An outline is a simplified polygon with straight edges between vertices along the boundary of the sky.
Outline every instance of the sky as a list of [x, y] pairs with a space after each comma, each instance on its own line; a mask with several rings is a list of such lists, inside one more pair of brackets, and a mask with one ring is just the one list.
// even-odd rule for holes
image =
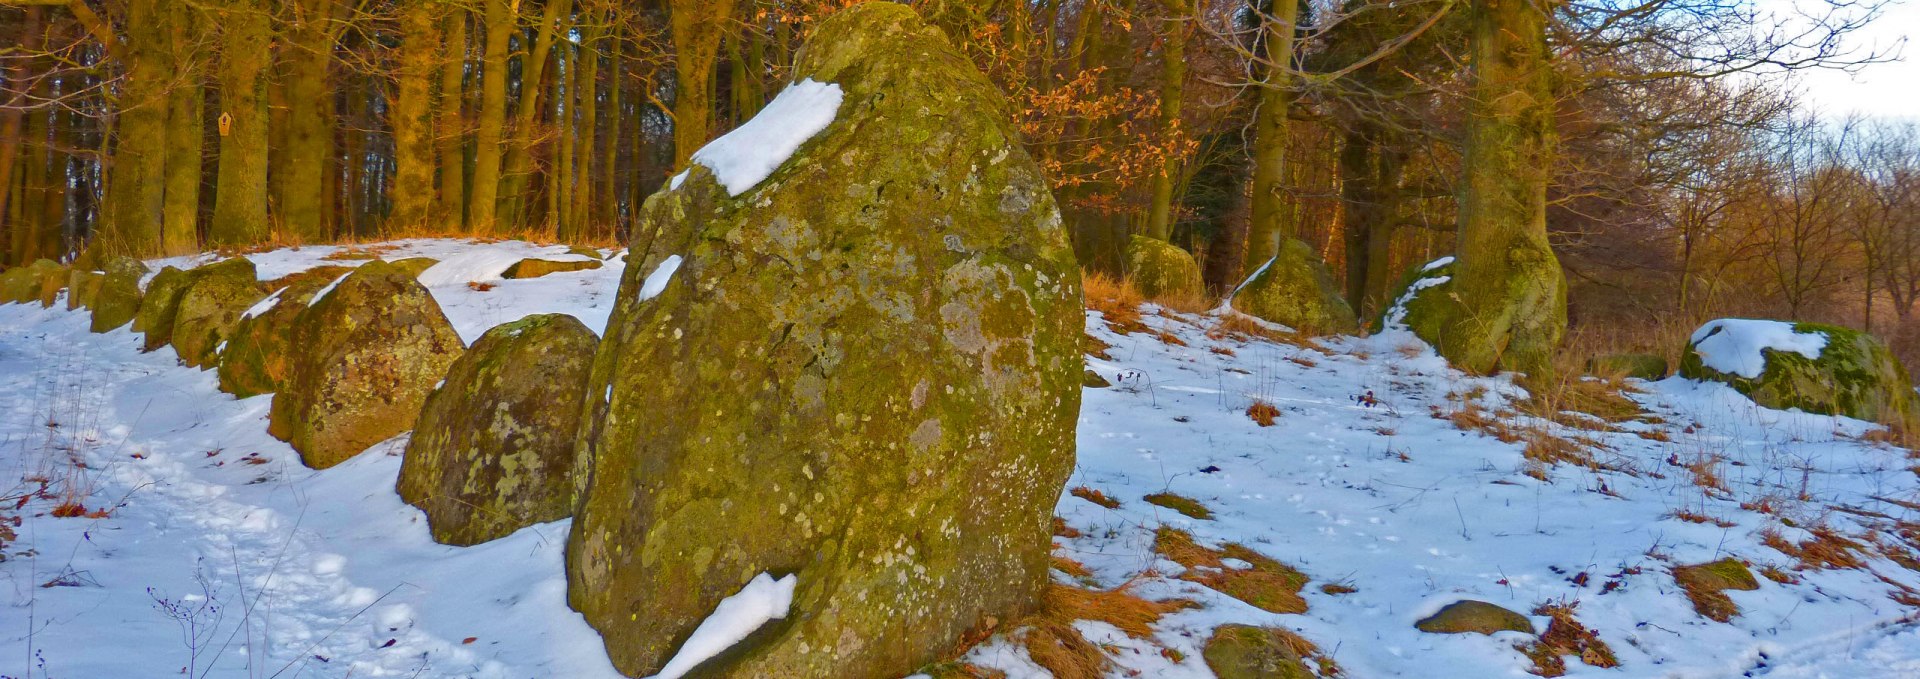
[[1865, 65], [1855, 73], [1832, 70], [1817, 70], [1800, 73], [1799, 80], [1811, 102], [1827, 115], [1842, 116], [1856, 113], [1871, 117], [1920, 121], [1920, 0], [1897, 0], [1897, 4], [1888, 5], [1880, 18], [1848, 38], [1848, 44], [1864, 53], [1876, 49], [1897, 54], [1899, 61]]

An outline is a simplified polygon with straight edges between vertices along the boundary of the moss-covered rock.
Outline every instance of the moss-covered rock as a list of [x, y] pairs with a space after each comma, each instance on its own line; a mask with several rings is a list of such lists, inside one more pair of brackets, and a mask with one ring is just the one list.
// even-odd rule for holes
[[439, 263], [438, 259], [427, 257], [412, 257], [392, 261], [390, 264], [416, 278], [424, 271]]
[[269, 433], [291, 444], [310, 468], [328, 468], [412, 427], [429, 392], [463, 350], [462, 342], [428, 291], [404, 271], [389, 263], [377, 261], [360, 266], [324, 294], [317, 294], [295, 320], [290, 346], [297, 347], [285, 386], [272, 402]]
[[614, 665], [631, 676], [654, 673], [716, 605], [760, 573], [796, 576], [797, 586], [790, 615], [697, 669], [711, 677], [898, 677], [949, 653], [970, 629], [1017, 618], [1034, 605], [1048, 579], [1051, 512], [1071, 469], [1082, 373], [1079, 340], [1083, 327], [1077, 268], [1044, 176], [1007, 123], [1008, 102], [942, 35], [901, 4], [867, 2], [824, 19], [797, 61], [793, 76], [842, 87], [837, 118], [760, 183], [731, 197], [704, 166], [645, 203], [612, 320], [597, 358], [582, 430], [591, 469], [567, 549], [570, 602], [601, 632]]
[[503, 537], [527, 525], [561, 519], [572, 513], [574, 485], [570, 478], [574, 442], [598, 337], [571, 315], [534, 315], [489, 330], [449, 368], [445, 382], [428, 396], [405, 453], [397, 487], [403, 500], [425, 511], [434, 539], [442, 544], [471, 545]]
[[198, 268], [181, 294], [171, 328], [171, 343], [186, 366], [205, 368], [216, 364], [218, 347], [227, 337], [243, 312], [260, 300], [263, 294], [252, 262], [244, 257], [235, 257]]
[[1452, 256], [1411, 268], [1400, 280], [1380, 320], [1379, 326], [1402, 325], [1431, 345], [1458, 368], [1469, 373], [1486, 374], [1505, 369], [1543, 375], [1550, 370], [1550, 359], [1566, 329], [1565, 282], [1557, 259], [1534, 242], [1522, 239], [1506, 254], [1509, 261], [1495, 271], [1492, 279], [1475, 283], [1477, 292], [1465, 293], [1461, 288], [1462, 269]]
[[1502, 631], [1513, 631], [1531, 635], [1535, 633], [1532, 621], [1524, 615], [1487, 602], [1472, 600], [1461, 600], [1448, 605], [1432, 615], [1417, 622], [1415, 626], [1421, 631], [1431, 633], [1474, 633], [1490, 635]]
[[562, 260], [539, 258], [527, 258], [509, 267], [501, 276], [507, 279], [518, 279], [535, 278], [554, 273], [598, 269], [604, 265], [599, 259], [576, 259]]
[[1299, 650], [1295, 648], [1297, 637], [1284, 630], [1237, 624], [1227, 624], [1216, 628], [1203, 647], [1202, 656], [1208, 668], [1220, 679], [1313, 679], [1317, 676], [1309, 670]]
[[1426, 332], [1435, 332], [1436, 309], [1440, 299], [1449, 295], [1451, 279], [1454, 269], [1454, 259], [1449, 256], [1423, 264], [1412, 266], [1400, 276], [1373, 326], [1378, 329], [1394, 326], [1404, 326], [1423, 337], [1421, 328], [1426, 328]]
[[1920, 411], [1908, 372], [1882, 341], [1870, 334], [1844, 327], [1817, 323], [1791, 322], [1792, 333], [1801, 334], [1818, 333], [1826, 338], [1815, 359], [1798, 352], [1764, 348], [1758, 350], [1764, 359], [1764, 370], [1754, 377], [1719, 371], [1704, 362], [1698, 345], [1719, 333], [1729, 331], [1717, 320], [1696, 331], [1683, 353], [1678, 372], [1683, 378], [1724, 382], [1764, 407], [1843, 416], [1909, 428], [1920, 425]]
[[105, 278], [105, 272], [76, 268], [68, 271], [66, 309], [77, 310], [83, 308], [90, 308]]
[[1656, 354], [1636, 353], [1600, 355], [1590, 359], [1587, 366], [1590, 373], [1604, 375], [1619, 375], [1625, 377], [1649, 380], [1657, 380], [1668, 376], [1669, 364], [1666, 358]]
[[1358, 330], [1358, 323], [1352, 310], [1340, 293], [1330, 272], [1311, 247], [1297, 239], [1288, 239], [1282, 245], [1279, 253], [1236, 290], [1230, 301], [1234, 309], [1265, 320], [1309, 332], [1350, 333]]
[[248, 308], [228, 334], [224, 349], [219, 352], [217, 368], [220, 389], [241, 398], [279, 391], [289, 377], [295, 352], [291, 344], [295, 322], [315, 293], [352, 270], [348, 267], [326, 266], [307, 270], [268, 282], [263, 287], [274, 291], [265, 299]]
[[166, 266], [147, 283], [139, 309], [135, 316], [132, 331], [144, 334], [143, 351], [151, 352], [171, 342], [173, 324], [177, 314], [180, 298], [195, 276], [192, 270], [184, 270], [171, 266]]
[[11, 268], [0, 274], [0, 303], [21, 303], [38, 302], [42, 299], [44, 286], [47, 281], [57, 281], [64, 286], [67, 268], [49, 259], [40, 259], [29, 265]]
[[1165, 241], [1141, 235], [1133, 235], [1129, 241], [1126, 251], [1128, 276], [1136, 289], [1146, 298], [1167, 297], [1199, 297], [1205, 292], [1201, 269], [1193, 256], [1185, 250]]
[[103, 333], [120, 327], [132, 321], [137, 313], [142, 301], [140, 281], [150, 271], [142, 261], [128, 257], [119, 257], [108, 261], [104, 276], [91, 307], [93, 312], [90, 329], [96, 333]]
[[1739, 613], [1739, 607], [1724, 593], [1729, 590], [1750, 591], [1759, 589], [1758, 581], [1744, 563], [1730, 556], [1716, 561], [1684, 566], [1677, 566], [1672, 569], [1672, 575], [1684, 591], [1697, 612], [1703, 616], [1721, 622], [1727, 622]]

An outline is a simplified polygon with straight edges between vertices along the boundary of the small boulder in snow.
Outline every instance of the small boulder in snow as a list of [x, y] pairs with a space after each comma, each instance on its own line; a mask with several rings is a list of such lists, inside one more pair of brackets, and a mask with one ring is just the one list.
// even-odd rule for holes
[[548, 258], [536, 257], [524, 259], [508, 268], [501, 276], [506, 279], [520, 279], [535, 278], [554, 273], [598, 269], [604, 265], [600, 260], [579, 255], [563, 255], [558, 257]]
[[1813, 323], [1721, 318], [1704, 325], [1694, 333], [1682, 357], [1678, 373], [1685, 378], [1726, 383], [1765, 407], [1850, 417], [1895, 426], [1911, 426], [1919, 414], [1909, 374], [1883, 342], [1868, 333], [1837, 326]]
[[1531, 635], [1535, 633], [1532, 621], [1524, 615], [1490, 603], [1474, 600], [1462, 600], [1447, 605], [1436, 613], [1417, 622], [1414, 627], [1424, 632], [1448, 634], [1463, 633], [1475, 633], [1489, 635], [1502, 631], [1513, 631]]
[[242, 313], [240, 319], [229, 333], [225, 347], [220, 353], [217, 367], [220, 389], [241, 398], [278, 391], [288, 378], [293, 358], [298, 353], [291, 345], [294, 323], [299, 314], [318, 291], [352, 269], [341, 266], [323, 266], [305, 270], [269, 282], [262, 286], [275, 292]]
[[411, 428], [428, 393], [465, 347], [431, 294], [408, 273], [392, 264], [375, 260], [355, 269], [327, 294], [298, 312], [289, 344], [296, 349], [285, 387], [273, 397], [269, 433], [292, 444], [309, 467], [320, 469], [336, 465], [374, 445]]
[[491, 328], [448, 369], [445, 381], [427, 397], [407, 447], [396, 487], [403, 500], [425, 511], [435, 542], [469, 546], [503, 537], [527, 525], [557, 520], [571, 515], [573, 502], [572, 464], [574, 438], [584, 403], [586, 383], [598, 338], [574, 316], [542, 313]]
[[[40, 259], [29, 265], [14, 267], [0, 273], [0, 303], [25, 303], [39, 301], [48, 296], [43, 294], [50, 281], [55, 287], [55, 291], [66, 282], [66, 267], [49, 259]], [[42, 302], [42, 306], [48, 306], [51, 302]]]
[[1312, 679], [1317, 676], [1310, 670], [1295, 647], [1299, 642], [1296, 636], [1286, 630], [1239, 624], [1227, 624], [1216, 628], [1203, 647], [1202, 656], [1208, 668], [1220, 679]]
[[166, 266], [148, 282], [132, 327], [133, 331], [144, 334], [143, 351], [151, 352], [170, 343], [174, 324], [182, 295], [195, 278], [194, 270], [184, 270], [171, 266]]
[[1284, 242], [1278, 255], [1270, 260], [1235, 291], [1229, 302], [1234, 309], [1267, 321], [1314, 333], [1351, 333], [1359, 328], [1354, 313], [1339, 291], [1330, 272], [1310, 246], [1299, 240], [1290, 238]]
[[191, 367], [212, 367], [217, 359], [216, 350], [239, 320], [240, 315], [263, 296], [253, 263], [245, 257], [235, 257], [196, 269], [192, 280], [181, 293], [173, 321], [171, 342], [182, 361]]
[[93, 312], [90, 329], [96, 333], [103, 333], [120, 327], [133, 320], [142, 302], [141, 280], [149, 270], [143, 262], [129, 257], [117, 257], [107, 263], [106, 272], [91, 308]]
[[1195, 258], [1185, 250], [1165, 241], [1141, 235], [1133, 235], [1126, 250], [1128, 276], [1136, 289], [1148, 299], [1159, 297], [1199, 297], [1205, 292], [1201, 270]]
[[66, 286], [68, 293], [66, 304], [68, 310], [76, 310], [82, 308], [91, 308], [94, 298], [105, 278], [105, 273], [81, 267], [69, 269]]

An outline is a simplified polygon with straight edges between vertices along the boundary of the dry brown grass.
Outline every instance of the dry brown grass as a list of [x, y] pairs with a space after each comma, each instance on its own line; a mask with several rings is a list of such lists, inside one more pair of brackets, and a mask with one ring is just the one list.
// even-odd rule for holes
[[1027, 650], [1033, 661], [1059, 679], [1101, 679], [1112, 669], [1113, 663], [1105, 650], [1087, 640], [1072, 624], [1077, 620], [1088, 620], [1108, 623], [1135, 639], [1152, 639], [1152, 625], [1168, 614], [1194, 606], [1191, 602], [1183, 600], [1151, 601], [1132, 595], [1127, 585], [1111, 590], [1093, 590], [1051, 583], [1043, 594], [1040, 609], [1015, 625], [1025, 629], [1016, 638]]
[[1795, 543], [1785, 538], [1777, 529], [1770, 527], [1760, 532], [1761, 543], [1797, 560], [1796, 570], [1848, 569], [1859, 568], [1864, 565], [1860, 553], [1863, 547], [1860, 543], [1843, 536], [1837, 531], [1827, 526], [1822, 525], [1809, 528], [1812, 538]]
[[1736, 523], [1691, 510], [1683, 509], [1670, 513], [1669, 517], [1693, 523], [1713, 525], [1723, 528], [1731, 528], [1737, 525]]
[[[1197, 544], [1189, 533], [1162, 526], [1155, 533], [1155, 551], [1187, 568], [1181, 579], [1200, 584], [1264, 610], [1275, 613], [1304, 613], [1309, 605], [1299, 594], [1308, 580], [1307, 576], [1289, 566], [1237, 543], [1229, 543], [1217, 550]], [[1252, 567], [1241, 569], [1229, 568], [1223, 563], [1228, 557], [1249, 563]]]
[[1739, 608], [1724, 592], [1728, 590], [1752, 591], [1759, 587], [1744, 565], [1729, 557], [1718, 561], [1686, 566], [1677, 566], [1672, 569], [1672, 574], [1676, 582], [1683, 590], [1697, 612], [1703, 616], [1719, 622], [1726, 622], [1739, 613]]
[[1272, 427], [1281, 413], [1277, 407], [1263, 400], [1255, 400], [1246, 411], [1246, 415], [1261, 427]]
[[1211, 520], [1213, 515], [1210, 509], [1195, 499], [1169, 492], [1163, 492], [1145, 495], [1142, 499], [1150, 504], [1174, 510], [1190, 518], [1201, 520]]
[[1207, 332], [1207, 337], [1219, 341], [1224, 340], [1247, 341], [1258, 339], [1297, 346], [1306, 346], [1305, 339], [1297, 334], [1271, 329], [1252, 317], [1236, 312], [1228, 312], [1218, 317], [1213, 326]]
[[1108, 509], [1118, 509], [1122, 503], [1118, 500], [1107, 495], [1101, 491], [1087, 486], [1082, 486], [1071, 489], [1070, 494]]
[[1146, 328], [1140, 321], [1139, 305], [1145, 300], [1129, 280], [1113, 278], [1098, 272], [1085, 272], [1082, 278], [1082, 289], [1087, 308], [1101, 313], [1113, 331], [1123, 335]]
[[1609, 668], [1618, 666], [1618, 661], [1611, 649], [1597, 634], [1580, 623], [1574, 615], [1578, 602], [1542, 604], [1534, 609], [1533, 615], [1549, 616], [1551, 620], [1547, 629], [1537, 640], [1522, 649], [1534, 663], [1529, 672], [1544, 677], [1557, 677], [1565, 674], [1564, 656], [1575, 656], [1590, 667]]

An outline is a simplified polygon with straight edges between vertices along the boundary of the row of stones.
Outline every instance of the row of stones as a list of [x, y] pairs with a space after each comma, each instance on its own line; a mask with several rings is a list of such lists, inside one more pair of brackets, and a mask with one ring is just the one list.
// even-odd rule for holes
[[[435, 539], [446, 544], [474, 544], [501, 537], [529, 524], [565, 518], [571, 511], [573, 436], [588, 371], [598, 340], [577, 318], [556, 314], [531, 316], [493, 328], [467, 349], [429, 292], [414, 277], [437, 262], [426, 258], [370, 262], [359, 267], [323, 266], [262, 283], [249, 259], [233, 258], [191, 269], [165, 267], [142, 289], [147, 266], [123, 257], [97, 271], [44, 260], [0, 274], [0, 303], [36, 302], [50, 308], [65, 289], [67, 308], [91, 310], [91, 330], [104, 333], [131, 323], [147, 352], [171, 345], [184, 365], [217, 371], [221, 389], [240, 398], [273, 393], [270, 433], [292, 445], [307, 465], [319, 469], [333, 466], [412, 428], [398, 485], [403, 499], [425, 510]], [[516, 265], [505, 275], [520, 278], [600, 266], [599, 262], [560, 262], [535, 258]]]

